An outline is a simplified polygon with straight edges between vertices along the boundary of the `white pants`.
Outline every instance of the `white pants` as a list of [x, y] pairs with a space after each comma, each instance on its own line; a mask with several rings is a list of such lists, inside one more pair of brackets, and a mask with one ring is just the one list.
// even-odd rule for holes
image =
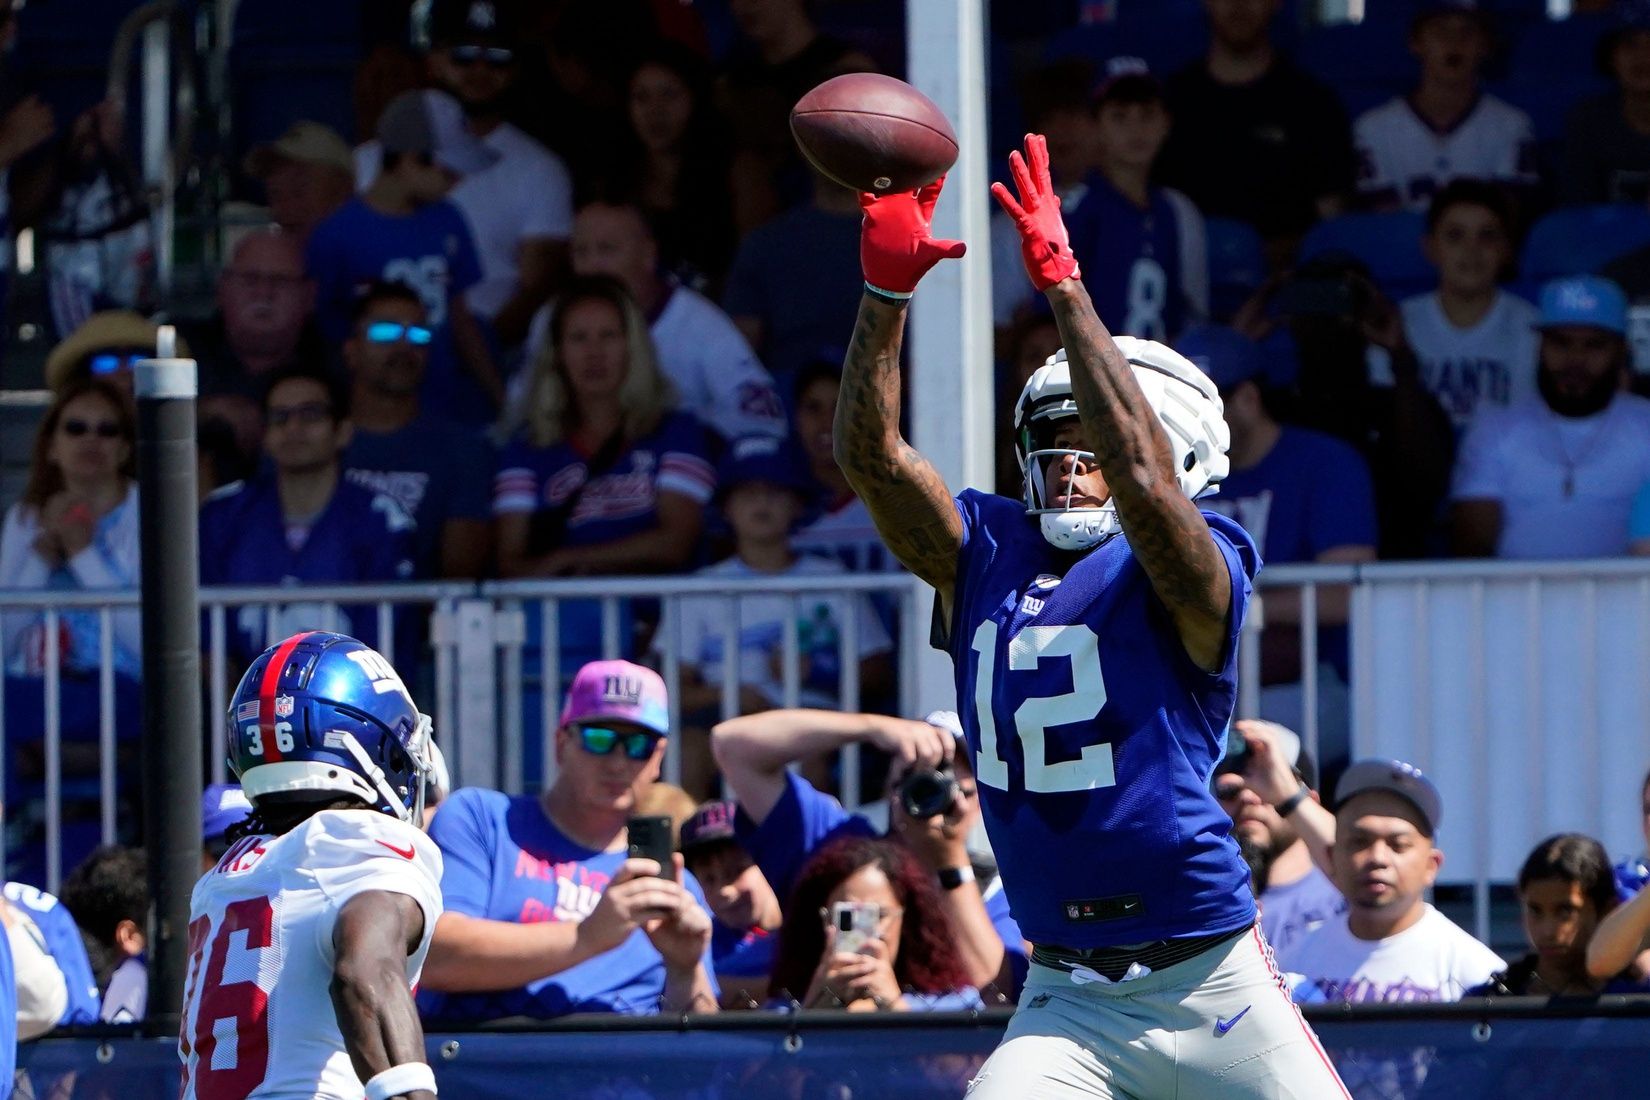
[[967, 1100], [1126, 1100], [1334, 1100], [1348, 1096], [1325, 1052], [1293, 1003], [1258, 927], [1191, 959], [1127, 982], [1079, 984], [1065, 971], [1034, 964], [1004, 1039], [968, 1087]]

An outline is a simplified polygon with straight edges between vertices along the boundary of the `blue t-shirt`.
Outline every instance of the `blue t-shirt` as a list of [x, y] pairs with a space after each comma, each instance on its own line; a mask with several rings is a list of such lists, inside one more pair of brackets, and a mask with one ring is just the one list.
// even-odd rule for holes
[[[786, 788], [760, 826], [741, 808], [735, 816], [736, 835], [782, 902], [787, 904], [797, 873], [812, 854], [831, 841], [844, 836], [873, 837], [880, 833], [865, 817], [847, 812], [834, 798], [818, 790], [795, 772], [786, 772]], [[1008, 952], [1016, 986], [1022, 982], [1027, 968], [1024, 940], [1010, 910], [1009, 901], [1003, 891], [991, 892], [985, 899], [986, 912]]]
[[677, 412], [668, 414], [654, 431], [627, 446], [607, 469], [592, 478], [587, 474], [590, 457], [567, 439], [550, 447], [537, 447], [521, 436], [505, 446], [499, 457], [492, 504], [494, 514], [529, 513], [561, 507], [581, 489], [558, 546], [595, 545], [645, 532], [657, 524], [657, 503], [660, 492], [680, 493], [702, 505], [711, 501], [715, 477], [707, 456], [703, 429], [693, 415]]
[[[80, 931], [69, 911], [55, 896], [23, 882], [7, 881], [3, 888], [6, 899], [26, 912], [39, 928], [47, 950], [64, 976], [67, 990], [67, 1004], [58, 1026], [99, 1023], [101, 998]], [[10, 1077], [3, 1079], [9, 1085]]]
[[1329, 548], [1359, 545], [1375, 548], [1377, 537], [1373, 489], [1369, 469], [1359, 452], [1340, 440], [1313, 430], [1285, 426], [1271, 450], [1252, 468], [1232, 471], [1220, 485], [1218, 494], [1200, 504], [1237, 522], [1260, 548], [1265, 561], [1272, 564], [1311, 562]]
[[1087, 193], [1065, 218], [1073, 252], [1082, 262], [1083, 282], [1103, 323], [1114, 333], [1164, 341], [1177, 336], [1197, 309], [1186, 297], [1181, 224], [1174, 207], [1162, 188], [1150, 188], [1145, 210], [1115, 188], [1101, 173], [1094, 171], [1087, 180]]
[[424, 578], [440, 576], [442, 527], [450, 519], [491, 522], [490, 487], [495, 459], [490, 444], [480, 432], [426, 414], [400, 430], [387, 433], [368, 432], [357, 428], [342, 456], [346, 477], [357, 485], [391, 496], [414, 521], [415, 575]]
[[[548, 818], [535, 795], [511, 796], [477, 787], [455, 791], [432, 821], [430, 835], [444, 856], [442, 886], [444, 909], [464, 916], [519, 923], [585, 919], [594, 909], [611, 878], [627, 858], [625, 851], [597, 852], [581, 847], [561, 833]], [[517, 989], [490, 993], [447, 994], [426, 990], [418, 995], [423, 1017], [445, 1021], [478, 1021], [513, 1016], [548, 1018], [574, 1013], [610, 1013], [641, 1015], [655, 1013], [664, 990], [665, 970], [662, 957], [639, 928], [616, 948], [580, 964]], [[704, 907], [704, 896], [695, 878], [684, 872], [684, 885]], [[711, 949], [707, 946], [703, 962], [715, 986]]]
[[722, 304], [729, 316], [758, 318], [763, 326], [763, 345], [755, 350], [773, 374], [786, 401], [791, 399], [791, 381], [799, 368], [821, 358], [840, 360], [857, 314], [863, 286], [859, 257], [860, 213], [832, 213], [807, 204], [787, 211], [751, 231], [740, 244], [727, 279]]
[[[274, 474], [225, 486], [207, 500], [200, 514], [200, 580], [203, 585], [302, 585], [405, 580], [412, 575], [412, 521], [392, 497], [362, 488], [341, 477], [327, 506], [312, 521], [300, 550], [291, 549]], [[232, 637], [239, 635], [238, 654], [247, 658], [262, 650], [267, 631], [261, 606], [238, 609]], [[378, 645], [375, 606], [366, 605], [345, 609], [349, 624], [334, 624], [371, 645]], [[321, 621], [312, 608], [288, 626], [295, 628], [321, 628]]]
[[1083, 949], [1238, 931], [1256, 920], [1248, 870], [1230, 833], [1231, 821], [1208, 789], [1237, 692], [1236, 645], [1260, 558], [1247, 532], [1223, 516], [1204, 515], [1231, 578], [1231, 605], [1222, 668], [1211, 674], [1194, 665], [1125, 536], [1077, 556], [1053, 549], [1020, 502], [970, 489], [955, 499], [963, 529], [950, 634], [940, 639], [954, 660], [959, 707], [988, 832], [1014, 917], [1031, 942]]
[[461, 370], [448, 323], [449, 303], [481, 280], [481, 269], [469, 227], [457, 207], [446, 201], [433, 202], [404, 217], [377, 212], [361, 197], [354, 197], [313, 229], [306, 253], [306, 269], [316, 285], [316, 322], [330, 347], [339, 347], [350, 332], [356, 295], [375, 280], [404, 283], [420, 296], [434, 337], [421, 398], [424, 409], [440, 409], [449, 420], [478, 425], [490, 422], [495, 412], [491, 401], [469, 373]]

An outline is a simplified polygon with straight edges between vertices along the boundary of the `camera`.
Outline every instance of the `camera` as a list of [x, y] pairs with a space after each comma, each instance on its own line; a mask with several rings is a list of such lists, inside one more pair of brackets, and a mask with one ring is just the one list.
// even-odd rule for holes
[[897, 789], [897, 796], [906, 814], [915, 819], [926, 819], [948, 811], [960, 793], [960, 785], [948, 764], [942, 768], [919, 768], [905, 774]]

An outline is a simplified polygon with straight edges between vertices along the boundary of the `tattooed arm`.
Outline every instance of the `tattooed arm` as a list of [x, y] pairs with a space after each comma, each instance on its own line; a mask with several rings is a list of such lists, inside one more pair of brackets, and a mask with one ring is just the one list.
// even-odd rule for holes
[[1094, 451], [1128, 542], [1173, 620], [1189, 657], [1204, 670], [1216, 670], [1223, 659], [1232, 596], [1229, 570], [1197, 506], [1179, 489], [1170, 444], [1125, 358], [1098, 317], [1082, 282], [1069, 278], [1046, 289], [1070, 363], [1073, 391], [1086, 441]]
[[1169, 440], [1142, 392], [1127, 361], [1096, 314], [1085, 288], [1050, 179], [1046, 141], [1041, 135], [1027, 135], [1025, 157], [1016, 151], [1009, 158], [1018, 199], [1002, 183], [993, 184], [992, 192], [1016, 224], [1028, 276], [1050, 301], [1070, 365], [1071, 382], [1085, 441], [1095, 455], [1130, 546], [1170, 614], [1186, 652], [1197, 665], [1212, 672], [1223, 662], [1232, 584], [1225, 562], [1196, 506], [1179, 489]]
[[870, 513], [886, 546], [905, 567], [935, 588], [945, 617], [949, 622], [957, 559], [962, 543], [962, 524], [950, 492], [934, 467], [899, 434], [900, 394], [899, 357], [907, 311], [904, 304], [890, 304], [869, 293], [864, 294], [843, 371], [834, 427], [834, 452], [837, 464]]

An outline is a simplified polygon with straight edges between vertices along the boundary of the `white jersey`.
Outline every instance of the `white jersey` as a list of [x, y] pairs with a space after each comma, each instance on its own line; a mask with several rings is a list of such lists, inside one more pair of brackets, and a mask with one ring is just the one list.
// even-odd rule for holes
[[[1505, 408], [1535, 395], [1539, 341], [1535, 326], [1539, 311], [1521, 298], [1502, 291], [1479, 323], [1463, 329], [1450, 322], [1436, 293], [1414, 296], [1400, 306], [1406, 337], [1417, 358], [1424, 387], [1438, 399], [1459, 432], [1466, 429], [1478, 413], [1488, 408]], [[1391, 384], [1391, 377], [1373, 380], [1380, 384]]]
[[1358, 189], [1362, 195], [1409, 210], [1425, 211], [1435, 193], [1453, 179], [1467, 177], [1527, 184], [1535, 183], [1535, 146], [1532, 123], [1526, 113], [1491, 95], [1483, 95], [1456, 127], [1440, 133], [1420, 118], [1405, 97], [1399, 96], [1360, 115], [1352, 128], [1359, 161]]
[[190, 958], [179, 1050], [184, 1066], [182, 1100], [203, 1096], [284, 1100], [360, 1100], [363, 1087], [349, 1060], [329, 995], [334, 965], [333, 926], [344, 903], [361, 892], [379, 890], [411, 896], [424, 912], [423, 936], [405, 964], [409, 986], [417, 981], [441, 909], [441, 853], [422, 832], [385, 814], [356, 810], [322, 811], [284, 836], [247, 838], [235, 843], [193, 889], [189, 933]]

